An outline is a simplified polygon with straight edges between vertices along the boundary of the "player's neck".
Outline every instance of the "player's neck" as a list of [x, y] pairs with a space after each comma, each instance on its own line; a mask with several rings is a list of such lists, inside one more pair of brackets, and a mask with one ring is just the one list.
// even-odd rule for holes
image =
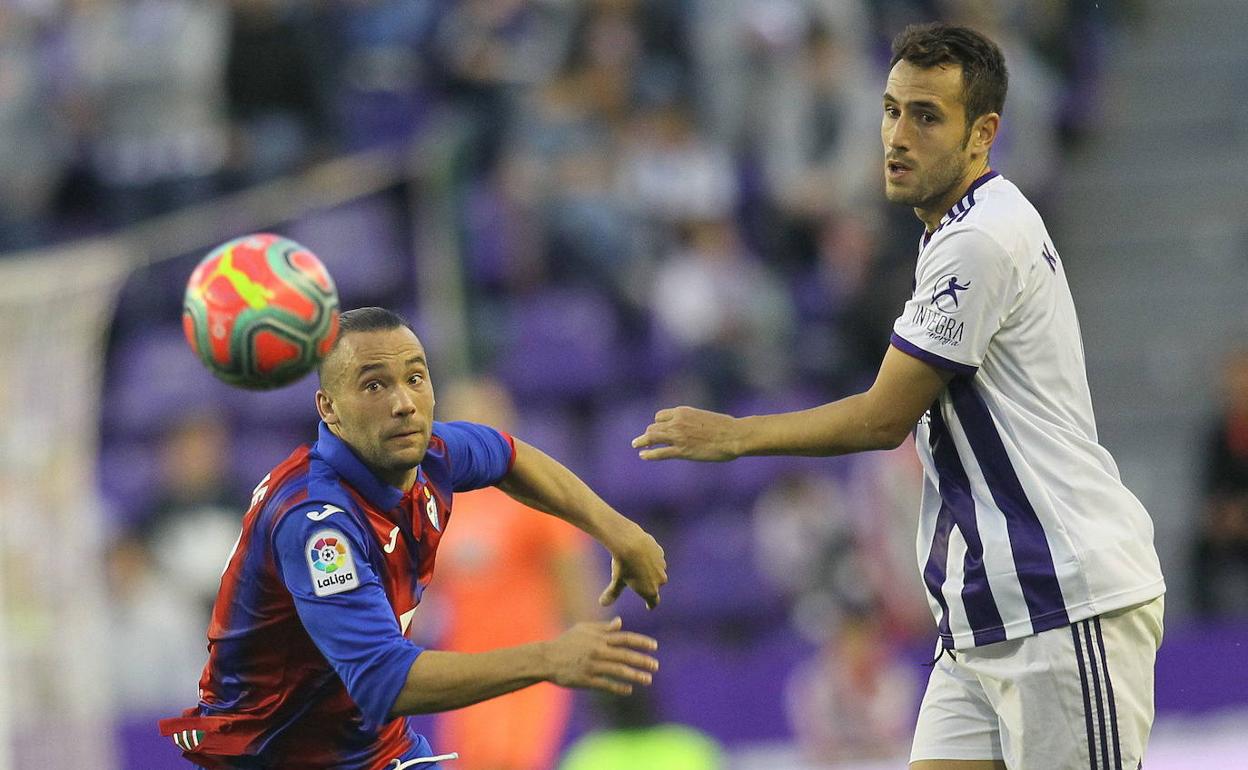
[[386, 470], [372, 469], [374, 474], [385, 483], [400, 490], [405, 493], [409, 492], [415, 484], [418, 474], [418, 466], [413, 468], [404, 470]]
[[927, 234], [933, 233], [939, 226], [946, 213], [960, 200], [964, 197], [973, 183], [991, 170], [987, 157], [971, 162], [958, 184], [951, 186], [948, 193], [933, 205], [929, 207], [915, 209], [915, 214], [924, 223]]

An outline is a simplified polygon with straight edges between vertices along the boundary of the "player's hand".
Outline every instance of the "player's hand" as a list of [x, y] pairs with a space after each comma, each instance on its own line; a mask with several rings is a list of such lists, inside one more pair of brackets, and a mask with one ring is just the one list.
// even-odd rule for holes
[[630, 695], [636, 685], [648, 686], [659, 666], [658, 660], [650, 654], [657, 650], [658, 644], [655, 639], [638, 633], [622, 631], [622, 620], [617, 617], [607, 622], [593, 621], [578, 623], [557, 638], [546, 643], [546, 656], [551, 669], [550, 681], [563, 687], [600, 690], [618, 695]]
[[633, 589], [646, 603], [649, 609], [654, 609], [660, 601], [659, 588], [668, 581], [664, 551], [654, 538], [638, 526], [634, 534], [626, 543], [612, 548], [612, 573], [610, 583], [600, 596], [599, 603], [603, 606], [608, 606], [616, 601], [626, 586]]
[[657, 412], [653, 422], [643, 434], [632, 440], [632, 447], [641, 450], [638, 455], [645, 460], [685, 459], [699, 461], [727, 461], [740, 456], [736, 449], [740, 422], [732, 416], [691, 407], [683, 406]]

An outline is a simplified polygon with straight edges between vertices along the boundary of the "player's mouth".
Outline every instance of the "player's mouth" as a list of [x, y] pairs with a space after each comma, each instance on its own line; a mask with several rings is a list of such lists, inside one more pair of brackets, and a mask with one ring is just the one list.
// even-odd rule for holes
[[388, 438], [392, 440], [401, 440], [410, 439], [421, 436], [423, 434], [423, 430], [415, 427], [414, 429], [404, 430], [391, 434]]
[[886, 175], [889, 181], [898, 181], [902, 179], [913, 170], [911, 166], [896, 160], [888, 160], [886, 163]]

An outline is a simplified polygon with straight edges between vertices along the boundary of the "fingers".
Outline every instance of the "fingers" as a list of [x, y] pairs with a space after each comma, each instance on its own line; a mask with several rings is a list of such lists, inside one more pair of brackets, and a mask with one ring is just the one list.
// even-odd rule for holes
[[[599, 648], [595, 656], [596, 660], [591, 664], [589, 684], [593, 688], [623, 695], [630, 694], [635, 685], [649, 686], [653, 680], [653, 674], [659, 670], [659, 660], [638, 650], [655, 651], [658, 646], [657, 640], [641, 634], [631, 632], [615, 631], [606, 636], [607, 646]], [[620, 626], [619, 617], [611, 623], [617, 630]]]
[[665, 446], [654, 449], [645, 449], [639, 452], [639, 457], [644, 460], [655, 460], [678, 459], [684, 456], [683, 449], [673, 446]]
[[620, 577], [616, 575], [599, 597], [599, 604], [604, 607], [612, 605], [618, 599], [625, 587], [625, 581]]
[[640, 448], [652, 446], [658, 444], [664, 444], [669, 442], [670, 437], [665, 429], [657, 424], [653, 424], [647, 427], [643, 434], [633, 439], [631, 443], [633, 448]]
[[655, 414], [654, 421], [641, 435], [633, 439], [631, 443], [633, 448], [641, 448], [661, 444], [668, 443], [671, 437], [671, 426], [667, 424], [676, 419], [682, 410], [687, 410], [689, 407], [675, 407], [661, 410]]

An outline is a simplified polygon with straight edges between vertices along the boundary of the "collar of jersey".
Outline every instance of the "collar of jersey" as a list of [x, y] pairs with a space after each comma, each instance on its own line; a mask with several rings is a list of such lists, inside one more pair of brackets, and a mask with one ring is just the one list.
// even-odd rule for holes
[[332, 433], [324, 422], [320, 422], [318, 433], [318, 438], [314, 451], [333, 468], [336, 473], [360, 493], [369, 503], [380, 511], [387, 512], [397, 507], [405, 495], [401, 490], [382, 481], [365, 465], [348, 445]]
[[973, 181], [962, 198], [949, 209], [940, 222], [937, 228], [929, 233], [925, 233], [923, 240], [924, 246], [938, 232], [955, 219], [965, 216], [966, 212], [975, 204], [974, 192], [991, 180], [999, 176], [999, 172], [990, 169], [974, 181]]

